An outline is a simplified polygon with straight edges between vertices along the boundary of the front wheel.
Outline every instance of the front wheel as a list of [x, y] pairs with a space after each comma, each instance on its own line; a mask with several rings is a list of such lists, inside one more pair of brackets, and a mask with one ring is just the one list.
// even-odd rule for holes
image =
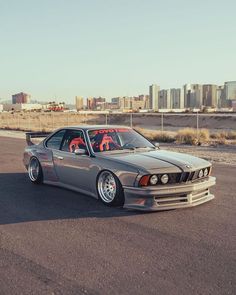
[[43, 182], [43, 175], [42, 168], [40, 164], [40, 163], [36, 157], [32, 157], [29, 164], [28, 170], [28, 174], [31, 181], [36, 184], [39, 184]]
[[122, 186], [119, 180], [118, 179], [112, 172], [105, 170], [100, 173], [97, 180], [97, 187], [98, 195], [101, 200], [104, 204], [108, 206], [121, 207], [124, 205], [124, 195]]

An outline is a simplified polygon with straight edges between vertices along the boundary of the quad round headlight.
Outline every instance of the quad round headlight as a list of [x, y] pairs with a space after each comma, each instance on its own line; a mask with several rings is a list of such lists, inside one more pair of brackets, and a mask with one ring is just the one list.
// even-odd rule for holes
[[152, 175], [150, 178], [150, 183], [153, 185], [157, 184], [158, 180], [158, 179], [157, 175]]
[[167, 174], [163, 174], [161, 177], [161, 181], [163, 185], [164, 184], [168, 183], [169, 179], [169, 176]]
[[202, 169], [199, 171], [198, 177], [199, 175], [199, 178], [203, 177], [204, 173]]
[[208, 174], [208, 169], [206, 167], [204, 170], [204, 176], [205, 178]]

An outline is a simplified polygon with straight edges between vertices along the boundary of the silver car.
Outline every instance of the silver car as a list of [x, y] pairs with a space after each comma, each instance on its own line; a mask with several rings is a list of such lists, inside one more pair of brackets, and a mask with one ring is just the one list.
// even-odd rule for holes
[[[190, 155], [162, 150], [132, 128], [116, 126], [78, 126], [61, 128], [50, 134], [34, 133], [26, 133], [27, 146], [24, 153], [23, 161], [31, 181], [36, 184], [45, 183], [70, 189], [100, 199], [105, 205], [123, 207], [132, 209], [149, 210], [163, 210], [195, 206], [214, 199], [214, 195], [210, 193], [209, 188], [215, 184], [215, 177], [210, 176], [212, 165], [207, 161]], [[46, 136], [46, 138], [38, 144], [34, 144], [31, 139]]]

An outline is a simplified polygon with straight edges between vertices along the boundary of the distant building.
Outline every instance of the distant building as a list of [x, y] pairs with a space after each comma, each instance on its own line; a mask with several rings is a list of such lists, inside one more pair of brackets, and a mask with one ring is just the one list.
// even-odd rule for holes
[[16, 104], [4, 104], [3, 107], [3, 111], [34, 111], [40, 110], [44, 107], [40, 104], [36, 104], [38, 103], [32, 104], [28, 103], [22, 104], [18, 103]]
[[30, 103], [31, 96], [28, 94], [21, 92], [13, 95], [12, 96], [12, 104], [25, 104]]
[[3, 110], [3, 104], [0, 104], [0, 112], [4, 111]]
[[120, 107], [120, 102], [121, 98], [119, 97], [115, 97], [111, 99], [111, 103], [113, 104], [113, 108], [115, 108], [119, 109]]
[[225, 96], [225, 91], [224, 86], [218, 86], [216, 90], [216, 104], [217, 108], [220, 108], [224, 106]]
[[159, 108], [158, 103], [159, 99], [159, 95], [160, 87], [155, 84], [151, 84], [153, 85], [149, 86], [149, 105], [148, 107], [149, 109], [157, 111]]
[[133, 98], [131, 97], [130, 97], [125, 96], [124, 98], [123, 96], [120, 100], [120, 109], [125, 110], [132, 110], [132, 102]]
[[170, 104], [171, 104], [170, 108], [173, 109], [184, 109], [184, 94], [183, 89], [179, 88], [175, 89], [176, 88], [172, 88], [171, 90], [170, 88]]
[[232, 103], [232, 108], [235, 113], [236, 111], [236, 100], [233, 100]]
[[83, 97], [77, 96], [75, 97], [76, 107], [77, 111], [82, 110], [83, 110], [84, 107], [83, 102], [84, 102]]
[[207, 84], [206, 84], [202, 86], [202, 103], [204, 106], [211, 107], [217, 107], [217, 85]]
[[230, 82], [225, 82], [224, 86], [225, 96], [223, 102], [223, 107], [231, 107], [232, 105], [232, 101], [235, 100], [236, 100], [236, 81], [228, 81]]
[[170, 97], [170, 92], [169, 88], [168, 90], [163, 89], [165, 90], [160, 90], [159, 93], [158, 98], [159, 96], [158, 103], [158, 109], [169, 109], [171, 108]]
[[96, 98], [94, 97], [89, 97], [91, 98], [87, 98], [87, 109], [90, 110], [104, 110], [105, 108], [106, 99], [101, 97]]
[[187, 108], [201, 108], [202, 106], [202, 85], [198, 84], [185, 84], [184, 87], [184, 107]]
[[228, 82], [225, 82], [225, 95], [226, 100], [236, 100], [236, 81], [232, 81]]

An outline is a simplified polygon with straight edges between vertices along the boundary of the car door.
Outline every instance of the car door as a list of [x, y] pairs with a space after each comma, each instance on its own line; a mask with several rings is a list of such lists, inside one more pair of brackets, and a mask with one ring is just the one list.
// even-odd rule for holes
[[58, 150], [59, 152], [62, 142], [62, 141], [66, 132], [66, 130], [65, 129], [61, 129], [48, 138], [45, 142], [45, 146], [46, 148], [49, 152], [49, 154], [51, 153], [52, 158], [52, 162], [51, 160], [44, 163], [43, 172], [45, 181], [56, 182], [60, 181], [57, 174], [55, 170], [55, 162], [54, 164], [55, 157], [55, 153], [56, 155]]
[[[54, 150], [54, 163], [56, 172], [61, 182], [67, 185], [72, 186], [85, 192], [90, 192], [94, 193], [94, 189], [95, 185], [93, 187], [91, 184], [96, 181], [94, 171], [92, 171], [92, 159], [89, 154], [83, 132], [82, 130], [72, 129], [68, 129], [64, 137], [61, 145], [60, 150]], [[73, 152], [75, 148], [85, 149], [88, 152], [84, 155], [77, 155]]]

